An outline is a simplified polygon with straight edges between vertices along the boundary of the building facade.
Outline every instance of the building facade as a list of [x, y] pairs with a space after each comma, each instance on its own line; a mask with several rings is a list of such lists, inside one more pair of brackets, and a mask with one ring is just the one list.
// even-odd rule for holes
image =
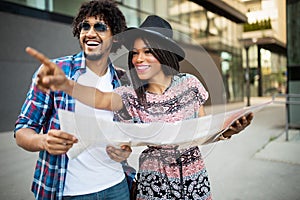
[[250, 92], [250, 96], [270, 96], [277, 93], [286, 93], [287, 72], [286, 45], [286, 0], [242, 0], [247, 9], [246, 15], [248, 19], [248, 23], [244, 24], [244, 30], [242, 40], [241, 40], [244, 45], [243, 57], [245, 58], [247, 53], [250, 62], [246, 63], [246, 59], [243, 60], [244, 69], [246, 69], [248, 64], [249, 70]]
[[300, 11], [300, 0], [287, 0], [287, 36], [288, 34], [287, 41], [287, 59], [288, 83], [287, 90], [288, 96], [287, 100], [294, 103], [288, 104], [288, 122], [290, 127], [300, 129], [300, 103], [299, 105], [300, 97], [300, 49], [298, 48], [300, 45], [300, 25], [299, 20], [300, 14], [299, 9]]

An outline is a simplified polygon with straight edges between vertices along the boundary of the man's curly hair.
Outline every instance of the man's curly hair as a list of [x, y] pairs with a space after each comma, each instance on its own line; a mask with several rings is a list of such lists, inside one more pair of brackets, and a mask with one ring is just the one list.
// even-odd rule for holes
[[117, 6], [117, 4], [112, 0], [91, 0], [93, 1], [85, 2], [82, 4], [76, 17], [74, 18], [72, 26], [73, 26], [73, 35], [79, 39], [80, 34], [80, 30], [81, 31], [79, 26], [81, 22], [85, 19], [89, 17], [95, 17], [97, 16], [105, 22], [110, 27], [112, 34], [118, 42], [113, 42], [111, 52], [115, 52], [120, 48], [122, 44], [120, 40], [121, 39], [114, 35], [116, 35], [124, 31], [127, 27], [125, 18], [123, 14]]

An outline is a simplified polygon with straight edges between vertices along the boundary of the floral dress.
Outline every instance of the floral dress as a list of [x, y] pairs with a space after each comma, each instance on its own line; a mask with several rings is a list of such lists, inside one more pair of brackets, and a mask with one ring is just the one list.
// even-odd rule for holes
[[[175, 145], [164, 145], [160, 146], [148, 146], [141, 154], [139, 158], [139, 169], [137, 177], [137, 200], [172, 199], [176, 200], [181, 199], [188, 199], [207, 200], [211, 199], [210, 184], [204, 162], [199, 149], [197, 146], [191, 147], [186, 149], [182, 149]], [[189, 74], [181, 73], [173, 77], [170, 86], [165, 90], [163, 94], [156, 94], [148, 92], [146, 94], [147, 103], [144, 105], [139, 104], [136, 94], [132, 87], [119, 87], [114, 91], [121, 95], [123, 100], [124, 105], [130, 117], [126, 119], [123, 111], [116, 112], [115, 117], [119, 121], [135, 123], [164, 122], [172, 122], [190, 119], [198, 117], [200, 107], [208, 98], [208, 93], [199, 80], [194, 76]]]

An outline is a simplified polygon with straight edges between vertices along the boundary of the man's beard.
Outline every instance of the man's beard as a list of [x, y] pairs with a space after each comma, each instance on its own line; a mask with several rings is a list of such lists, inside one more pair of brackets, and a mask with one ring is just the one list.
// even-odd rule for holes
[[[87, 60], [96, 61], [101, 60], [103, 56], [106, 53], [104, 52], [109, 52], [111, 50], [112, 44], [112, 42], [110, 45], [103, 50], [102, 51], [101, 53], [95, 54], [86, 54], [85, 50], [84, 52], [84, 56]], [[80, 41], [79, 41], [80, 47], [83, 51], [83, 44], [80, 43]]]
[[84, 55], [87, 60], [95, 61], [100, 60], [103, 56], [102, 52], [101, 54], [86, 54], [84, 51]]

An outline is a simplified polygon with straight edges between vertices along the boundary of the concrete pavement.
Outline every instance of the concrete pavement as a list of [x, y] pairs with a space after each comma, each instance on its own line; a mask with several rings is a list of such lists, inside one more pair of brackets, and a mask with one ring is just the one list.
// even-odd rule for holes
[[300, 148], [299, 131], [288, 131], [294, 135], [288, 142], [281, 140], [284, 136], [285, 114], [284, 105], [272, 104], [256, 113], [252, 124], [244, 132], [228, 141], [223, 142], [215, 146], [211, 152], [205, 158], [209, 175], [211, 180], [213, 196], [215, 200], [285, 200], [300, 200], [300, 153], [299, 155]]
[[[289, 130], [289, 141], [285, 141], [284, 131], [285, 115], [285, 109], [283, 104], [271, 104], [256, 113], [251, 125], [240, 134], [227, 141], [219, 142], [215, 144], [206, 145], [201, 147], [202, 153], [206, 163], [211, 183], [213, 196], [214, 200], [274, 200], [300, 200], [300, 135], [299, 130]], [[29, 153], [17, 147], [11, 132], [2, 132], [0, 136], [0, 200], [29, 200], [34, 199], [30, 189], [37, 153]], [[129, 161], [133, 165], [137, 165], [137, 153], [142, 149], [135, 149]], [[270, 98], [251, 98], [252, 105], [270, 100]], [[228, 109], [233, 109], [244, 106], [244, 103], [228, 104]]]
[[34, 198], [30, 190], [31, 184], [33, 177], [33, 171], [35, 166], [35, 162], [37, 158], [37, 153], [33, 153], [27, 152], [23, 150], [16, 145], [15, 140], [12, 132], [4, 132], [0, 134], [0, 200], [33, 200]]

